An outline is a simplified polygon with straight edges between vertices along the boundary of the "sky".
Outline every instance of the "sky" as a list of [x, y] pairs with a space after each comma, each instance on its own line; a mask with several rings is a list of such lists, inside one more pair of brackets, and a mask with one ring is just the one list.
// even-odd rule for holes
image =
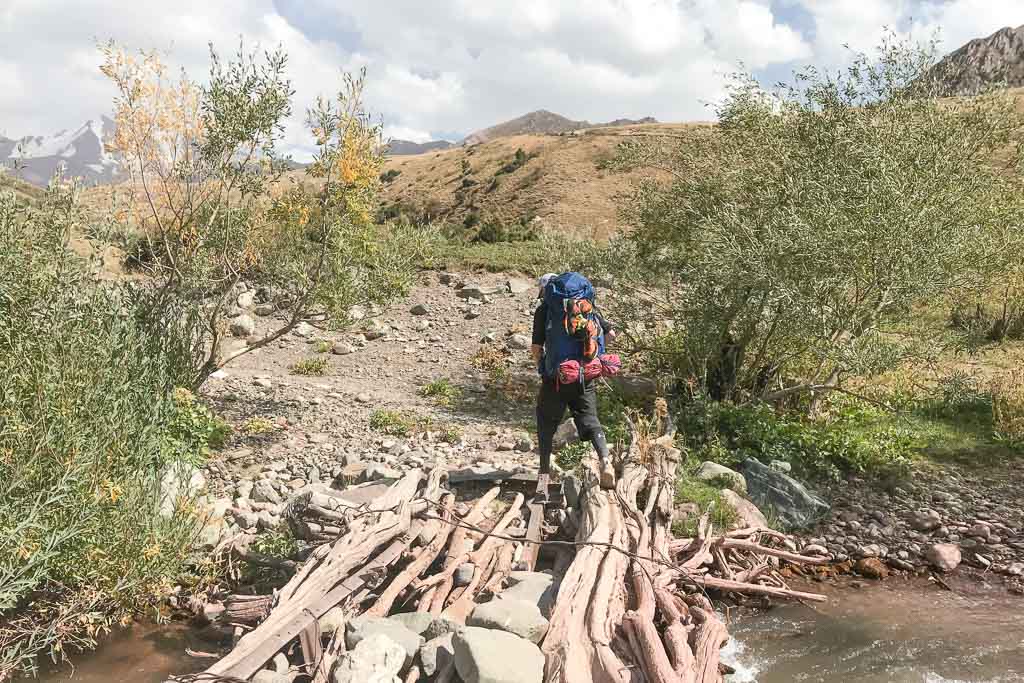
[[344, 70], [368, 69], [367, 102], [390, 137], [420, 141], [441, 138], [458, 140], [473, 131], [542, 107], [571, 118], [593, 121], [652, 116], [667, 122], [713, 119], [709, 104], [721, 97], [729, 75], [741, 68], [772, 82], [809, 63], [828, 69], [842, 68], [853, 50], [871, 50], [885, 28], [925, 41], [938, 30], [943, 52], [1007, 26], [1024, 25], [1024, 0], [0, 0], [0, 134], [10, 137], [51, 134], [110, 111], [113, 88], [100, 73], [96, 42], [112, 39], [130, 48], [157, 48], [167, 60], [201, 82], [208, 70], [208, 44], [231, 54], [241, 36], [250, 47], [283, 47], [289, 55], [289, 75], [296, 91], [293, 116], [287, 127], [285, 146], [300, 159], [310, 150], [302, 114], [317, 96], [337, 91]]

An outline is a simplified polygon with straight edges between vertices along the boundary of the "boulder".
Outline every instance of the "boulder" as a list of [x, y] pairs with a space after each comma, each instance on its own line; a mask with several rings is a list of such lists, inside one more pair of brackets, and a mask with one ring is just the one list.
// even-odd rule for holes
[[403, 647], [383, 634], [377, 633], [360, 640], [340, 661], [332, 675], [332, 683], [402, 683], [397, 675], [407, 664], [411, 658]]
[[559, 425], [553, 438], [552, 446], [554, 453], [570, 443], [574, 443], [580, 439], [574, 422], [570, 417]]
[[230, 331], [234, 336], [243, 338], [248, 337], [254, 334], [256, 327], [255, 321], [249, 314], [244, 314], [238, 316], [231, 320], [230, 325]]
[[432, 676], [439, 671], [443, 670], [454, 658], [453, 633], [449, 632], [424, 643], [419, 652], [421, 668], [426, 676]]
[[398, 623], [413, 632], [422, 636], [436, 618], [432, 615], [428, 613], [416, 612], [408, 612], [389, 616], [388, 620]]
[[881, 560], [876, 557], [858, 559], [854, 566], [854, 571], [862, 576], [873, 579], [883, 579], [887, 577], [888, 573], [888, 568]]
[[255, 304], [256, 294], [255, 290], [247, 290], [238, 295], [236, 302], [239, 307], [245, 309], [250, 308]]
[[500, 287], [491, 287], [479, 285], [468, 284], [456, 291], [457, 296], [461, 298], [483, 301], [489, 296], [497, 294], [504, 288]]
[[536, 285], [528, 281], [520, 279], [508, 279], [505, 284], [507, 290], [513, 294], [519, 294], [533, 289]]
[[532, 344], [532, 339], [528, 335], [516, 333], [510, 336], [507, 341], [507, 345], [510, 349], [521, 350], [529, 349]]
[[400, 623], [386, 618], [366, 616], [361, 616], [351, 620], [346, 623], [345, 639], [347, 648], [353, 649], [362, 641], [375, 636], [382, 636], [401, 647], [405, 654], [405, 665], [411, 664], [413, 658], [425, 640], [421, 636]]
[[165, 517], [172, 517], [177, 507], [179, 498], [189, 498], [193, 497], [206, 487], [206, 479], [198, 467], [184, 463], [175, 463], [168, 466], [161, 478], [159, 501], [160, 514]]
[[922, 509], [912, 513], [909, 522], [910, 527], [915, 530], [921, 532], [930, 532], [939, 528], [942, 524], [941, 516], [936, 511], [929, 509]]
[[789, 475], [766, 466], [754, 459], [750, 458], [743, 462], [740, 467], [746, 481], [748, 496], [761, 510], [770, 510], [790, 526], [805, 526], [828, 512], [829, 506], [825, 501], [814, 495], [802, 484]]
[[743, 475], [725, 466], [709, 461], [704, 461], [696, 473], [697, 478], [706, 482], [712, 482], [728, 488], [744, 495], [748, 489]]
[[939, 544], [932, 544], [926, 548], [924, 554], [925, 558], [932, 566], [941, 571], [951, 571], [957, 568], [962, 560], [962, 556], [960, 548], [956, 544], [948, 543], [943, 543]]
[[429, 315], [431, 312], [430, 308], [424, 304], [415, 304], [410, 310], [410, 314], [417, 316]]
[[478, 604], [467, 620], [467, 625], [502, 630], [514, 634], [531, 642], [539, 644], [548, 630], [548, 621], [544, 617], [535, 603], [525, 600], [499, 596], [489, 602]]
[[232, 506], [232, 501], [228, 498], [218, 498], [211, 500], [204, 500], [199, 503], [199, 518], [203, 525], [198, 537], [197, 542], [201, 548], [211, 549], [217, 546], [223, 538], [228, 535], [228, 524], [225, 516]]
[[531, 642], [507, 632], [476, 627], [466, 627], [462, 632], [454, 635], [453, 644], [456, 671], [464, 683], [542, 683], [545, 659], [539, 648]]
[[282, 502], [282, 497], [276, 490], [271, 482], [267, 479], [260, 479], [255, 482], [251, 498], [254, 502], [278, 504]]
[[733, 528], [760, 527], [768, 527], [769, 525], [766, 518], [757, 506], [731, 489], [723, 489], [721, 492], [722, 499], [736, 510], [739, 519], [733, 524]]
[[453, 577], [454, 585], [456, 587], [468, 586], [471, 581], [476, 568], [474, 564], [468, 562], [459, 566], [456, 570]]

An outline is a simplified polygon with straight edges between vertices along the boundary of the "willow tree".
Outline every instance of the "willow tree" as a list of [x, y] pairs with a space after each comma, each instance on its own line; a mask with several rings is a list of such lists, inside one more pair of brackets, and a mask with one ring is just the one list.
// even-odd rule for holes
[[873, 56], [860, 54], [844, 72], [829, 75], [810, 68], [795, 74], [791, 85], [767, 89], [751, 77], [739, 77], [718, 109], [718, 124], [675, 137], [645, 138], [624, 144], [617, 161], [620, 167], [647, 167], [658, 171], [633, 194], [625, 210], [635, 229], [615, 247], [611, 265], [627, 293], [618, 316], [636, 319], [637, 341], [657, 359], [719, 398], [777, 398], [821, 394], [840, 387], [844, 376], [880, 371], [919, 351], [930, 336], [911, 317], [916, 308], [986, 277], [1021, 246], [1020, 154], [1015, 142], [1024, 124], [1012, 93], [994, 90], [968, 100], [941, 100], [929, 76], [933, 50], [887, 39]]
[[[357, 304], [383, 303], [403, 292], [411, 280], [415, 255], [405, 234], [382, 234], [372, 223], [384, 153], [380, 128], [367, 113], [362, 98], [364, 75], [346, 76], [336, 97], [320, 100], [306, 113], [316, 157], [303, 178], [287, 173], [288, 159], [280, 153], [293, 92], [286, 76], [287, 57], [283, 52], [247, 53], [242, 48], [226, 63], [211, 49], [211, 69], [205, 86], [183, 74], [171, 79], [156, 53], [131, 54], [110, 43], [102, 47], [103, 71], [117, 87], [115, 106], [116, 135], [108, 146], [122, 161], [130, 194], [124, 216], [135, 239], [133, 254], [148, 283], [135, 291], [148, 299], [152, 325], [185, 327], [183, 354], [191, 360], [194, 387], [232, 359], [273, 342], [306, 320], [339, 327], [349, 323], [349, 311]], [[279, 324], [241, 349], [227, 351], [225, 341], [239, 282], [267, 287], [282, 318]]]

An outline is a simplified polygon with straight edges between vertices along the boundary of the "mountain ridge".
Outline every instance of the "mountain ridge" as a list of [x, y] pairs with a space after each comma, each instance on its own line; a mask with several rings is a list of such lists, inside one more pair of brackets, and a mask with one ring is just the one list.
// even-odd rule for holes
[[986, 37], [973, 39], [944, 57], [929, 70], [928, 75], [942, 96], [970, 96], [978, 94], [990, 85], [1004, 85], [1011, 88], [1024, 86], [1024, 25], [1015, 28], [1004, 27]]

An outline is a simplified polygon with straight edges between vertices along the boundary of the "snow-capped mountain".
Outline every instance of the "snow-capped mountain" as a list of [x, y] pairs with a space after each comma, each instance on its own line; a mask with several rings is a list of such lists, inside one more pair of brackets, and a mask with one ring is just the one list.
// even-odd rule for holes
[[66, 177], [77, 177], [88, 183], [107, 183], [112, 181], [119, 167], [115, 158], [104, 150], [104, 143], [113, 133], [115, 123], [104, 115], [87, 121], [77, 129], [60, 131], [50, 136], [28, 136], [18, 139], [10, 139], [0, 135], [0, 161], [9, 168], [16, 161], [19, 168], [17, 174], [25, 180], [37, 185], [45, 185], [59, 168]]

